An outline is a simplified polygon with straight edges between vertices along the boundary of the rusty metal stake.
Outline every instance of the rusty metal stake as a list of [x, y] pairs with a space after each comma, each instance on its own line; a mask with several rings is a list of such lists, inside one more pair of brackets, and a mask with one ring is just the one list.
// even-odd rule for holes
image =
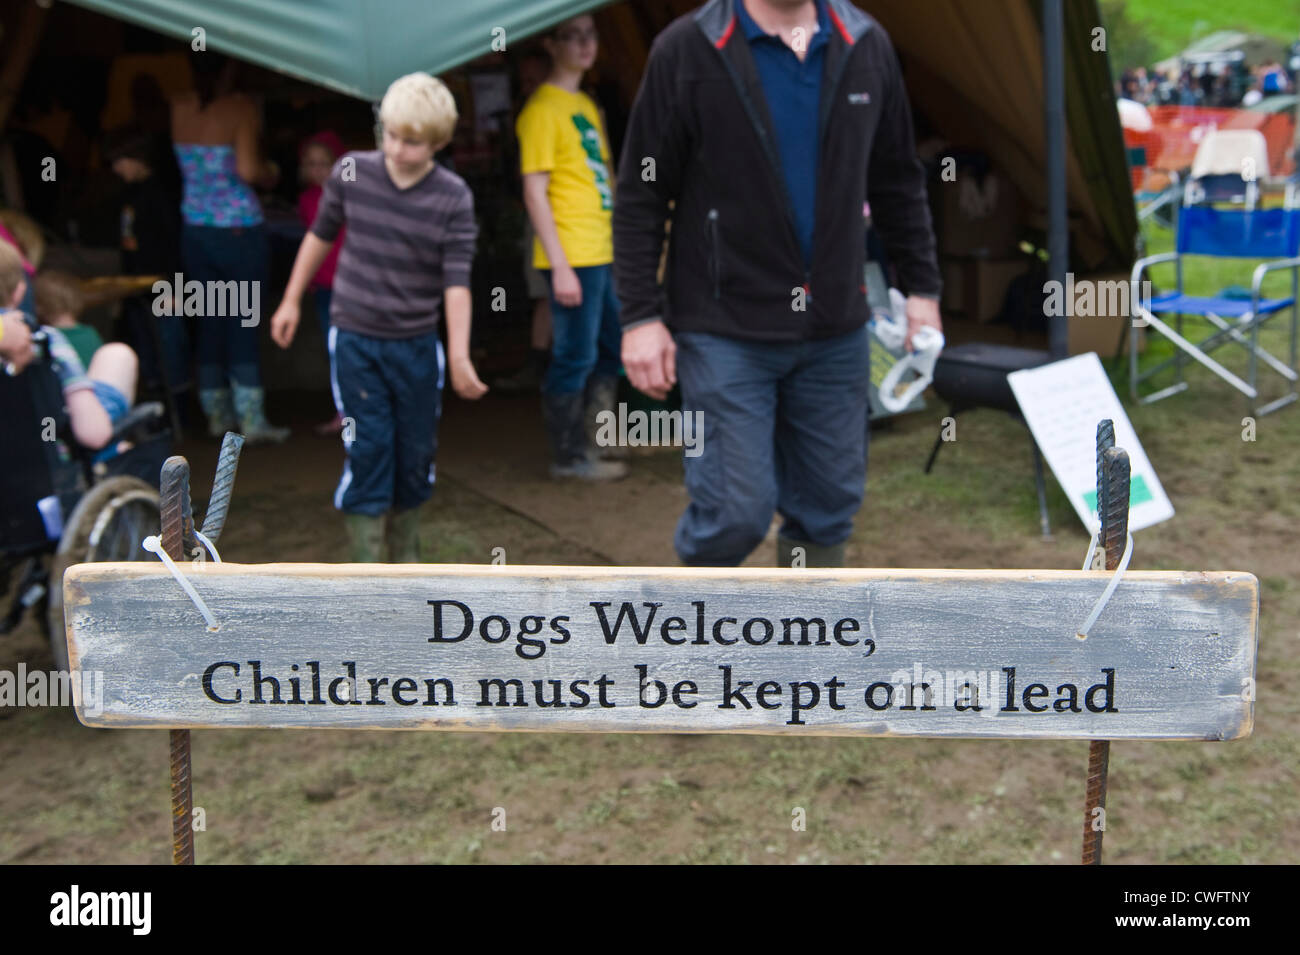
[[[1113, 421], [1106, 419], [1099, 423], [1097, 431], [1097, 496], [1100, 527], [1098, 543], [1105, 556], [1105, 569], [1113, 571], [1118, 567], [1127, 542], [1130, 486], [1130, 464], [1127, 452], [1114, 446]], [[1083, 865], [1100, 865], [1102, 860], [1110, 742], [1106, 740], [1094, 740], [1090, 742], [1086, 788], [1082, 856]]]
[[[195, 535], [190, 496], [190, 470], [188, 462], [183, 456], [171, 456], [164, 462], [161, 472], [161, 543], [168, 556], [179, 565], [202, 552], [202, 546]], [[190, 731], [186, 729], [169, 730], [169, 744], [173, 863], [177, 865], [194, 865], [193, 810]], [[239, 457], [244, 441], [243, 436], [228, 432], [223, 441], [203, 532], [215, 544], [224, 526]]]
[[[183, 456], [171, 456], [164, 462], [161, 472], [161, 540], [163, 548], [176, 564], [184, 564], [197, 540], [194, 535], [189, 488], [189, 463]], [[191, 752], [189, 730], [169, 730], [173, 864], [189, 865], [194, 863], [192, 819]]]

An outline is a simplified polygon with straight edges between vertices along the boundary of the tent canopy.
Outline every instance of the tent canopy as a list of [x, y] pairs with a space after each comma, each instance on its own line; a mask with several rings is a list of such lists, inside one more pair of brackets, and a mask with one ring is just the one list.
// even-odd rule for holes
[[[653, 33], [703, 0], [638, 0], [612, 5], [606, 0], [73, 0], [80, 5], [191, 42], [200, 27], [207, 47], [359, 98], [377, 100], [395, 77], [418, 70], [440, 73], [494, 50], [500, 51], [581, 12], [597, 11], [607, 67], [618, 75], [625, 92], [636, 89]], [[1001, 0], [997, 4], [952, 0], [855, 0], [890, 32], [904, 62], [909, 90], [919, 110], [954, 144], [983, 149], [1016, 181], [1026, 199], [1038, 209], [1046, 209], [1041, 31], [1038, 0]], [[1138, 229], [1107, 58], [1092, 49], [1094, 30], [1102, 24], [1096, 0], [1065, 3], [1065, 37], [1069, 147], [1067, 177], [1075, 257], [1084, 268], [1128, 268]]]
[[420, 70], [437, 74], [481, 55], [522, 40], [572, 16], [598, 7], [609, 0], [72, 0], [78, 5], [191, 42], [200, 28], [207, 47], [362, 99], [378, 100], [395, 77]]

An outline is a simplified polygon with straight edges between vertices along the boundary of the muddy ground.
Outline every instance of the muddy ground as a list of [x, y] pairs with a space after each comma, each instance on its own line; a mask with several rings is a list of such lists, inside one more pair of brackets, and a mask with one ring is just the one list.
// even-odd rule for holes
[[[1080, 846], [1087, 743], [304, 731], [195, 731], [194, 794], [208, 827], [196, 837], [200, 862], [1074, 862]], [[1292, 689], [1300, 676], [1300, 553], [1294, 543], [1300, 508], [1300, 407], [1260, 420], [1256, 442], [1242, 441], [1239, 401], [1194, 369], [1202, 389], [1130, 413], [1178, 514], [1138, 536], [1133, 568], [1250, 571], [1263, 582], [1255, 735], [1238, 743], [1117, 743], [1112, 747], [1106, 859], [1113, 863], [1281, 863], [1300, 859], [1300, 705]], [[679, 452], [639, 453], [631, 479], [598, 488], [548, 482], [536, 398], [493, 395], [474, 406], [450, 398], [444, 415], [435, 499], [424, 510], [423, 544], [432, 561], [488, 563], [495, 547], [505, 547], [508, 563], [674, 565], [670, 534], [685, 501]], [[1088, 539], [1060, 489], [1048, 478], [1053, 539], [1039, 537], [1028, 439], [1021, 425], [992, 410], [962, 416], [932, 475], [920, 471], [944, 410], [932, 407], [874, 436], [867, 499], [848, 553], [851, 566], [1066, 568], [1079, 567]], [[166, 732], [87, 729], [61, 709], [0, 709], [0, 862], [165, 863], [171, 857]], [[334, 561], [343, 559], [344, 528], [329, 503], [343, 457], [338, 443], [310, 436], [309, 426], [328, 410], [325, 395], [280, 397], [272, 411], [296, 427], [290, 444], [245, 452], [221, 551], [232, 561]], [[0, 642], [0, 668], [49, 667], [51, 654], [31, 622]], [[194, 467], [198, 514], [215, 461], [215, 445], [194, 440], [181, 447]], [[770, 536], [750, 563], [769, 564], [775, 552]], [[495, 807], [507, 809], [507, 832], [489, 828]], [[795, 806], [807, 811], [807, 831], [791, 831]]]

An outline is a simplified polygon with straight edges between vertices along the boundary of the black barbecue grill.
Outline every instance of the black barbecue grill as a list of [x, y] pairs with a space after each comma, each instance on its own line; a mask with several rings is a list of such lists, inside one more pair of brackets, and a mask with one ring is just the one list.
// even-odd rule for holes
[[[979, 408], [1001, 409], [1025, 425], [1024, 420], [1007, 378], [1009, 373], [1023, 369], [1037, 367], [1052, 361], [1050, 352], [988, 343], [967, 343], [944, 349], [937, 360], [933, 377], [933, 386], [939, 397], [949, 404], [948, 417], [954, 417], [961, 412]], [[1045, 539], [1051, 536], [1047, 512], [1042, 458], [1039, 448], [1030, 433], [1042, 534]], [[929, 473], [944, 442], [942, 428], [925, 465], [924, 472]]]

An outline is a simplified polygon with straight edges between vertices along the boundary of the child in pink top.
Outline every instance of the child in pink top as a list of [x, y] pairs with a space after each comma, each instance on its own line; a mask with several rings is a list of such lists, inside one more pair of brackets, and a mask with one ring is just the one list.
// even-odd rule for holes
[[[345, 151], [341, 140], [333, 131], [325, 130], [314, 135], [305, 141], [300, 150], [300, 178], [304, 184], [298, 203], [299, 217], [305, 227], [310, 228], [314, 222], [323, 191], [323, 185], [338, 158]], [[311, 285], [311, 292], [324, 339], [328, 340], [332, 287], [339, 254], [344, 238], [344, 229], [340, 231]], [[327, 436], [340, 433], [342, 425], [341, 417], [337, 412], [332, 420], [316, 427], [316, 433]]]

